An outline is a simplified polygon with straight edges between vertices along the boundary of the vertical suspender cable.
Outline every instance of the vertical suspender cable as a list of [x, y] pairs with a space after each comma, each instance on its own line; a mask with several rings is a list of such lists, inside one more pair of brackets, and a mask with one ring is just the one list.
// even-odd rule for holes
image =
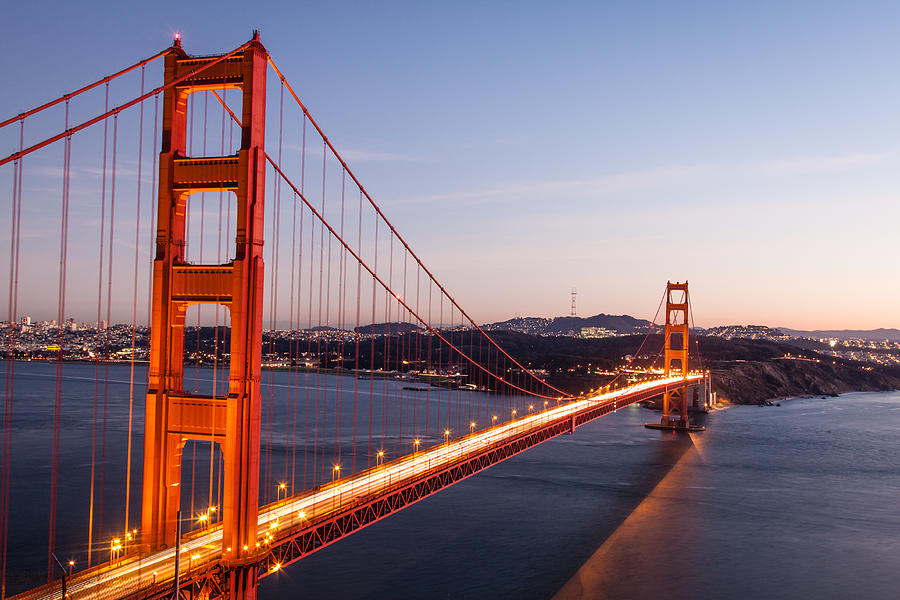
[[110, 211], [108, 249], [107, 255], [108, 269], [106, 281], [107, 287], [105, 342], [103, 409], [101, 424], [101, 443], [100, 476], [98, 514], [98, 536], [102, 537], [103, 525], [103, 514], [105, 490], [105, 464], [107, 433], [107, 416], [109, 393], [109, 371], [111, 327], [111, 303], [112, 289], [114, 226], [117, 165], [117, 147], [118, 113], [113, 115], [113, 133], [112, 162], [110, 186]]
[[[2, 455], [2, 475], [0, 497], [0, 551], [0, 599], [6, 599], [6, 573], [8, 542], [9, 505], [10, 499], [12, 432], [16, 335], [15, 323], [17, 319], [19, 248], [21, 217], [21, 195], [23, 159], [14, 161], [11, 203], [12, 216], [11, 220], [10, 253], [10, 292], [8, 308], [9, 312], [8, 321], [12, 326], [8, 332], [7, 343], [7, 357], [4, 405]], [[20, 122], [20, 152], [24, 146], [24, 118]]]
[[[343, 378], [344, 325], [343, 321], [344, 313], [345, 276], [344, 269], [344, 260], [346, 256], [346, 250], [340, 247], [338, 293], [338, 305], [337, 328], [339, 333], [338, 354], [339, 355], [336, 397], [335, 434], [336, 454], [336, 463], [341, 464], [341, 446], [340, 429], [342, 422], [342, 387]], [[345, 189], [346, 171], [342, 169], [341, 178], [341, 202], [340, 235], [342, 240], [344, 236], [345, 206]]]
[[[324, 410], [326, 406], [324, 399], [320, 402], [322, 394], [321, 378], [322, 364], [322, 350], [321, 346], [323, 286], [324, 282], [325, 234], [325, 228], [323, 224], [320, 228], [319, 257], [318, 302], [318, 330], [316, 334], [316, 353], [317, 357], [316, 376], [316, 416], [315, 439], [316, 452], [319, 453], [319, 429], [323, 430], [323, 446], [325, 426]], [[327, 151], [323, 141], [322, 182], [322, 190], [321, 213], [324, 218], [326, 206], [326, 171]], [[325, 452], [323, 447], [320, 454], [322, 462], [321, 474], [324, 479], [325, 471]], [[321, 423], [319, 419], [319, 409], [321, 403], [323, 411]], [[314, 464], [314, 473], [316, 468]]]
[[[289, 350], [288, 389], [287, 408], [288, 412], [287, 425], [287, 438], [289, 442], [290, 454], [290, 460], [285, 455], [284, 479], [285, 483], [290, 482], [289, 494], [295, 494], [293, 473], [295, 454], [295, 438], [293, 434], [296, 421], [295, 405], [296, 401], [297, 389], [295, 380], [296, 376], [296, 368], [294, 315], [296, 266], [297, 214], [296, 194], [294, 192], [292, 206], [291, 248], [290, 284], [289, 291]], [[279, 162], [281, 159], [281, 145], [279, 145]], [[290, 469], [291, 476], [287, 477]]]
[[[71, 146], [71, 136], [66, 136], [64, 144], [64, 156], [61, 223], [58, 310], [57, 333], [57, 344], [59, 348], [57, 352], [55, 393], [54, 401], [52, 440], [50, 498], [49, 534], [48, 547], [48, 582], [52, 579], [53, 574], [55, 543], [59, 470], [59, 447], [61, 427], [62, 381], [63, 351], [63, 338], [62, 334], [65, 311], [67, 248]], [[69, 110], [69, 102], [66, 100], [65, 122], [68, 130]]]
[[[369, 381], [370, 385], [369, 396], [369, 435], [367, 455], [367, 467], [371, 466], [371, 461], [373, 446], [374, 406], [375, 402], [374, 387], [374, 373], [376, 324], [376, 303], [377, 283], [374, 277], [372, 279], [372, 305], [370, 335], [370, 377]], [[373, 270], [377, 274], [378, 254], [378, 243], [379, 223], [376, 217], [374, 236], [374, 263]]]
[[[95, 325], [96, 329], [95, 341], [99, 348], [101, 341], [101, 335], [103, 274], [105, 234], [106, 180], [108, 125], [108, 120], [104, 120], [103, 147], [103, 155], [101, 175], [101, 198], [98, 277], [97, 312]], [[96, 472], [96, 462], [97, 430], [99, 418], [99, 400], [100, 362], [95, 362], [95, 369], [94, 396], [91, 457], [91, 474], [89, 500], [88, 566], [90, 567], [92, 562], [93, 534]], [[106, 98], [105, 105], [105, 113], [108, 109], [109, 86], [107, 82], [105, 89]], [[94, 358], [99, 361], [99, 356]]]
[[[129, 530], [132, 434], [135, 375], [136, 329], [140, 241], [142, 173], [143, 128], [144, 116], [144, 102], [140, 106], [139, 118], [136, 203], [135, 250], [133, 281], [133, 293], [131, 345], [127, 442], [126, 459], [125, 505], [125, 532]], [[141, 72], [141, 96], [144, 92], [144, 83], [145, 71], [142, 65]]]
[[[360, 319], [362, 290], [361, 277], [361, 263], [357, 262], [356, 306], [355, 352], [354, 365], [355, 374], [354, 379], [353, 418], [353, 450], [352, 471], [356, 473], [357, 455], [357, 420], [358, 398], [359, 365], [360, 353]], [[362, 253], [362, 192], [360, 189], [359, 196], [358, 225], [358, 236], [357, 251]]]

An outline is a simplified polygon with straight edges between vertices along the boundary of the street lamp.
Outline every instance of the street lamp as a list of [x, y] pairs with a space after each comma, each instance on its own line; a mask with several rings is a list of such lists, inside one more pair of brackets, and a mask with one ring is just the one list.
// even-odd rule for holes
[[111, 561], [116, 559], [122, 549], [122, 544], [120, 538], [116, 538], [111, 541], [110, 552], [110, 559]]
[[515, 409], [512, 409], [511, 412], [511, 418], [514, 419], [517, 412]]
[[421, 443], [419, 438], [415, 439], [413, 443], [414, 445], [414, 453], [418, 451], [419, 449], [420, 443]]
[[376, 466], [383, 464], [384, 452], [383, 450], [379, 450], [377, 454], [377, 457]]
[[492, 420], [492, 425], [496, 424], [497, 418], [498, 418], [497, 415], [493, 415]]
[[450, 431], [451, 430], [447, 429], [444, 431], [445, 443], [449, 443], [449, 439]]
[[477, 422], [473, 421], [469, 424], [470, 429], [470, 433], [474, 432], [475, 427]]
[[75, 561], [74, 560], [70, 560], [68, 561], [69, 571], [69, 576], [71, 577], [74, 565], [75, 565]]
[[530, 414], [533, 411], [534, 407], [533, 403], [532, 405], [531, 403], [528, 408]]
[[332, 471], [332, 482], [333, 480], [334, 482], [337, 477], [339, 480], [340, 472], [340, 465], [334, 465]]
[[286, 490], [286, 483], [284, 482], [279, 482], [278, 486], [277, 487], [276, 497], [276, 501], [280, 499], [280, 495], [283, 490], [286, 498], [287, 493]]

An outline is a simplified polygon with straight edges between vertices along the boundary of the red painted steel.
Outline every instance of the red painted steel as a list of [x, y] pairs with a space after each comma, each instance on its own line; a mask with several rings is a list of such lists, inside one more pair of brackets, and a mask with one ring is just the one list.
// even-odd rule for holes
[[[664, 338], [664, 372], [666, 377], [679, 375], [685, 378], [685, 385], [667, 391], [663, 396], [663, 410], [661, 425], [676, 425], [680, 428], [686, 428], [690, 426], [687, 410], [687, 387], [689, 340], [689, 326], [688, 322], [689, 302], [688, 283], [675, 283], [667, 282], [666, 295], [666, 316]], [[673, 347], [673, 336], [678, 336], [680, 342], [677, 348]], [[673, 413], [678, 416], [673, 418]]]
[[[159, 93], [167, 90], [227, 59], [244, 51], [250, 44], [249, 42], [236, 49], [196, 68], [188, 72], [180, 73], [178, 77], [167, 82], [163, 85], [139, 96], [134, 99], [114, 108], [71, 128], [67, 128], [62, 132], [31, 146], [22, 149], [0, 160], [0, 166], [19, 159], [37, 150], [74, 134], [123, 111]], [[179, 45], [175, 45], [169, 52], [182, 52]]]
[[438, 281], [395, 228], [358, 179], [316, 122], [290, 84], [271, 58], [269, 56], [269, 62], [280, 79], [295, 101], [302, 110], [304, 115], [318, 132], [325, 144], [382, 220], [409, 254], [443, 294], [469, 323], [473, 327], [478, 331], [504, 356], [520, 369], [541, 385], [557, 393], [562, 396], [569, 397], [569, 394], [550, 385], [532, 373], [504, 350], [479, 326]]
[[[257, 36], [240, 52], [216, 57], [190, 58], [177, 46], [165, 57], [165, 84], [156, 258], [154, 264], [149, 382], [146, 406], [142, 524], [143, 542], [154, 550], [175, 544], [176, 514], [180, 504], [181, 452], [187, 440], [206, 440], [220, 445], [224, 455], [223, 526], [223, 562], [241, 561], [247, 549], [255, 544], [258, 506], [260, 431], [260, 380], [262, 325], [265, 96], [267, 54]], [[226, 396], [203, 396], [183, 391], [184, 316], [188, 306], [201, 302], [222, 304], [230, 309], [232, 333], [229, 389]], [[194, 159], [186, 156], [187, 140], [186, 102], [190, 93], [229, 87], [243, 91], [242, 141], [237, 157]], [[236, 255], [225, 265], [191, 265], [185, 262], [185, 214], [187, 197], [194, 192], [212, 190], [234, 192], [237, 200]], [[237, 566], [231, 570], [228, 586], [232, 598], [255, 598], [256, 579], [254, 570]]]
[[161, 51], [152, 56], [142, 60], [113, 74], [85, 86], [73, 92], [68, 93], [58, 98], [15, 116], [7, 119], [0, 123], [0, 128], [24, 119], [46, 109], [73, 98], [96, 87], [102, 85], [145, 65], [169, 53], [177, 44], [171, 47]]
[[[279, 530], [268, 544], [246, 562], [253, 567], [260, 578], [271, 574], [325, 547], [479, 472], [561, 434], [573, 433], [575, 428], [635, 403], [651, 399], [672, 389], [672, 385], [663, 384], [587, 408], [573, 415], [568, 415], [521, 431], [479, 452], [463, 456], [459, 460], [438, 466], [421, 476], [399, 481], [370, 496], [341, 503], [331, 512], [316, 520], [305, 521]], [[209, 598], [228, 598], [224, 593], [229, 575], [228, 564], [215, 562], [206, 564], [183, 577], [187, 589], [198, 595], [209, 594]], [[171, 596], [171, 587], [163, 583], [124, 597], [145, 600], [162, 600]], [[701, 385], [706, 378], [698, 376], [686, 380], [689, 385]], [[290, 502], [293, 498], [289, 498], [270, 506]]]
[[[153, 554], [176, 543], [176, 515], [181, 499], [181, 452], [188, 440], [206, 441], [222, 449], [221, 548], [184, 574], [184, 591], [192, 597], [255, 599], [258, 579], [503, 460], [627, 405], [663, 395], [663, 422], [688, 426], [687, 407], [688, 386], [709, 384], [707, 376], [688, 375], [688, 283], [666, 284], [665, 374], [682, 379], [593, 404], [572, 414], [547, 413], [553, 421], [525, 420], [512, 431], [490, 429], [499, 437], [469, 438], [468, 454], [450, 453], [423, 472], [413, 469], [384, 487], [369, 487], [365, 496], [339, 501], [305, 521], [286, 524], [260, 546], [259, 514], [277, 506], [314, 493], [313, 489], [269, 505], [259, 507], [263, 282], [264, 186], [268, 161], [278, 182], [283, 181], [319, 224], [319, 326], [328, 325], [331, 305], [331, 238], [327, 238], [329, 260], [324, 323], [322, 319], [322, 260], [327, 234], [339, 242], [341, 279], [346, 277], [346, 257], [356, 259], [358, 283], [364, 269], [372, 279], [372, 306], [374, 323], [376, 284], [386, 291], [383, 372], [391, 370], [391, 352], [404, 359], [420, 361], [400, 334], [392, 347], [390, 327], [396, 302], [398, 322], [412, 317], [456, 354], [449, 359], [438, 351], [437, 372], [450, 368], [460, 356], [475, 368], [480, 386], [483, 373], [499, 382], [494, 403], [503, 412], [527, 416], [513, 390], [555, 402], [565, 399], [548, 391], [560, 392], [528, 371], [473, 322], [413, 252], [371, 198], [314, 121], [254, 34], [253, 40], [224, 55], [190, 58], [177, 41], [165, 54], [165, 84], [73, 128], [0, 160], [0, 166], [99, 122], [164, 91], [156, 248], [152, 282], [151, 339], [146, 408], [141, 533], [143, 546]], [[323, 140], [322, 208], [318, 209], [304, 196], [303, 185], [295, 186], [280, 167], [264, 150], [266, 77], [269, 63], [304, 113], [314, 127]], [[224, 395], [203, 395], [184, 391], [184, 321], [187, 308], [202, 302], [228, 307], [232, 327], [228, 392]], [[235, 193], [237, 210], [235, 255], [221, 264], [193, 264], [186, 262], [188, 197], [193, 193], [214, 191]], [[195, 92], [212, 92], [241, 129], [241, 146], [236, 156], [191, 157], [188, 97]], [[362, 248], [362, 220], [360, 216], [360, 246], [354, 250], [344, 239], [344, 173], [360, 190], [360, 214], [364, 194], [376, 213], [374, 265], [368, 266]], [[438, 390], [437, 413], [449, 447], [450, 428], [461, 431], [480, 413], [471, 413], [457, 389]], [[342, 167], [340, 231], [325, 220], [325, 155], [329, 149]], [[147, 580], [121, 572], [121, 585], [109, 597], [162, 598], [171, 596], [171, 582]], [[420, 269], [441, 292], [439, 324], [432, 325], [430, 283], [427, 320], [418, 302]], [[404, 397], [389, 412], [385, 393], [382, 418], [387, 432], [389, 414], [399, 435], [393, 456], [403, 452]], [[378, 273], [378, 222], [388, 225], [390, 263]], [[238, 119], [216, 92], [230, 88], [243, 92], [243, 112]], [[394, 289], [394, 237], [404, 246], [402, 295]], [[417, 261], [415, 303], [407, 295], [407, 256]], [[75, 579], [81, 583], [115, 569], [110, 562], [81, 572]], [[472, 336], [476, 328], [491, 344], [483, 361], [480, 341], [476, 357]], [[464, 352], [464, 332], [455, 330], [456, 317], [469, 322], [469, 353]], [[338, 320], [343, 330], [345, 283], [340, 279]], [[155, 59], [158, 55], [76, 92], [80, 93]], [[70, 98], [71, 94], [3, 123], [11, 122]], [[449, 328], [444, 328], [444, 295], [450, 301]], [[500, 370], [501, 354], [519, 369]], [[416, 461], [407, 455], [396, 460], [405, 469]], [[125, 559], [136, 563], [150, 557], [134, 553]], [[528, 389], [524, 381], [541, 384], [541, 393]], [[318, 462], [318, 443], [313, 448], [314, 478]], [[375, 369], [375, 339], [373, 335], [370, 368]], [[370, 451], [372, 446], [372, 407], [369, 403]], [[316, 391], [316, 425], [318, 435], [319, 395]], [[155, 554], [159, 565], [168, 560], [167, 554]], [[681, 335], [681, 347], [672, 346], [673, 336]], [[276, 325], [273, 281], [272, 328]], [[45, 586], [20, 597], [36, 597]], [[356, 419], [354, 415], [354, 464], [356, 449]], [[335, 419], [335, 436], [339, 438], [339, 419]], [[673, 299], [673, 293], [683, 293], [683, 301]], [[433, 360], [429, 335], [428, 363]]]

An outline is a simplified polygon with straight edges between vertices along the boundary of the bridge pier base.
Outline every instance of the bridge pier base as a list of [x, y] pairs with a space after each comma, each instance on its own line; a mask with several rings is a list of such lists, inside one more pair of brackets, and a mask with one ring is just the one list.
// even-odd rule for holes
[[256, 600], [259, 580], [255, 565], [250, 565], [232, 568], [229, 573], [229, 582], [228, 586], [229, 592], [228, 600]]

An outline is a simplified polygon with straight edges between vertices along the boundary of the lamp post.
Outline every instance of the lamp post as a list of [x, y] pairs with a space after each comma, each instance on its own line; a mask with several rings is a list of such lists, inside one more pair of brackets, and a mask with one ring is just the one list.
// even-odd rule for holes
[[66, 584], [66, 571], [59, 560], [56, 556], [55, 553], [51, 553], [51, 556], [62, 573], [61, 576], [61, 580], [62, 596], [63, 600], [67, 599]]
[[449, 438], [450, 432], [449, 428], [444, 430], [445, 448], [445, 456], [446, 458], [449, 454]]
[[285, 498], [287, 494], [286, 487], [286, 483], [284, 482], [279, 482], [278, 486], [277, 487], [276, 497], [276, 501], [280, 500], [280, 495], [282, 491], [285, 493]]
[[[339, 487], [335, 486], [332, 491], [332, 511], [334, 511], [336, 507], [338, 501]], [[332, 471], [332, 481], [333, 483], [340, 478], [340, 465], [334, 465]]]
[[473, 421], [469, 423], [470, 433], [473, 433], [477, 422]]
[[122, 548], [121, 538], [116, 538], [111, 541], [110, 550], [110, 561], [117, 559]]
[[413, 443], [414, 445], [414, 455], [419, 449], [420, 443], [421, 443], [420, 439], [416, 438]]
[[379, 466], [383, 464], [384, 452], [383, 450], [379, 450], [377, 454], [376, 465], [377, 466]]

